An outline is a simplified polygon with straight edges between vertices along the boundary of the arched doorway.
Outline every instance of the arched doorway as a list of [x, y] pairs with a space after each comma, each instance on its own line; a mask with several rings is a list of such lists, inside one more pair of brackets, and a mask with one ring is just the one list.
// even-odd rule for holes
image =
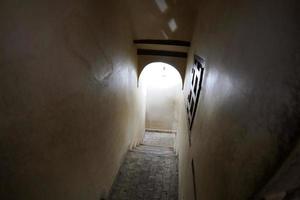
[[139, 80], [139, 86], [142, 88], [145, 99], [145, 124], [146, 132], [171, 133], [176, 133], [178, 125], [179, 110], [182, 96], [182, 79], [178, 71], [172, 66], [166, 63], [159, 62], [155, 62], [147, 65], [143, 70], [140, 75]]

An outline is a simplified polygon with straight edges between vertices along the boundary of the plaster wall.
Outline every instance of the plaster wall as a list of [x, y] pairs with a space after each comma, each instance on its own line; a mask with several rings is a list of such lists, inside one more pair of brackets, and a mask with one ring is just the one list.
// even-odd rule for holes
[[296, 199], [300, 197], [299, 191], [300, 181], [299, 169], [300, 167], [300, 144], [298, 140], [298, 143], [294, 149], [290, 154], [283, 164], [282, 164], [280, 168], [264, 188], [256, 195], [255, 199], [259, 200], [264, 198], [267, 199], [283, 199], [283, 197], [287, 197], [284, 199]]
[[179, 94], [182, 92], [181, 87], [181, 80], [177, 80], [179, 82], [171, 87], [165, 88], [162, 86], [157, 87], [153, 86], [148, 86], [146, 89], [146, 121], [145, 125], [146, 129], [162, 130], [171, 131], [176, 131], [177, 129], [179, 117], [179, 97], [183, 96]]
[[137, 61], [130, 31], [130, 25], [127, 20], [126, 4], [118, 0], [105, 1], [83, 0], [35, 1], [37, 0], [19, 1], [2, 0], [0, 4], [0, 120], [0, 193], [1, 199], [46, 200], [77, 200], [96, 200], [106, 196], [117, 172], [123, 157], [129, 147], [141, 141], [144, 130], [144, 102], [137, 87]]
[[196, 54], [204, 58], [206, 63], [203, 86], [191, 135], [192, 146], [188, 146], [188, 131], [187, 126], [184, 122], [186, 113], [183, 111], [181, 115], [182, 120], [177, 138], [179, 158], [180, 186], [180, 199], [193, 200], [191, 171], [190, 162], [193, 157], [195, 165], [195, 176], [198, 199], [221, 200], [240, 200], [249, 199], [265, 185], [292, 148], [299, 134], [299, 96], [300, 92], [299, 53], [299, 28], [297, 24], [298, 15], [296, 11], [297, 1], [291, 0], [270, 0], [256, 1], [246, 0], [242, 1], [202, 0], [200, 9], [190, 50], [184, 88], [186, 100], [190, 80], [189, 76], [193, 62], [193, 55]]

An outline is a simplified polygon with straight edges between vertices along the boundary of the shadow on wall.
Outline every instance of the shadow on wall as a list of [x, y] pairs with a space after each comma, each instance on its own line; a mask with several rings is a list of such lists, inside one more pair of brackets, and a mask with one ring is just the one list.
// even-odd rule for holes
[[280, 111], [276, 117], [283, 120], [281, 124], [272, 124], [269, 128], [270, 132], [278, 137], [278, 142], [280, 157], [280, 159], [284, 159], [289, 152], [296, 144], [299, 138], [300, 126], [300, 81], [299, 79], [300, 75], [299, 70], [295, 67], [293, 75], [287, 82], [287, 87], [290, 91], [290, 97], [292, 104], [287, 105], [283, 105]]

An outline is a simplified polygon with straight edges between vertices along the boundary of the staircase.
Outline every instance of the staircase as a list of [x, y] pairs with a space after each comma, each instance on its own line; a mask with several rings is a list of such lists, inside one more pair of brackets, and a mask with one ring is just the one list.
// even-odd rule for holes
[[157, 146], [142, 144], [127, 153], [125, 160], [120, 168], [119, 173], [113, 185], [109, 198], [111, 200], [178, 200], [178, 170], [177, 157], [172, 147]]

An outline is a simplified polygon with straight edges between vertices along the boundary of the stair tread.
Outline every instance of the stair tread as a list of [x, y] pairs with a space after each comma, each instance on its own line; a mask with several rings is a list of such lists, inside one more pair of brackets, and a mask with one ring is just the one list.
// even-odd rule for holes
[[146, 153], [158, 155], [175, 156], [177, 156], [176, 155], [173, 148], [172, 147], [158, 146], [143, 144], [141, 144], [130, 151], [144, 153]]
[[174, 157], [172, 156], [176, 157], [176, 154], [174, 153], [160, 153], [147, 151], [143, 151], [133, 150], [129, 150], [132, 152], [145, 154], [149, 154], [159, 156], [169, 156]]
[[173, 150], [173, 147], [160, 146], [148, 145], [142, 144], [136, 147], [137, 148], [142, 148], [157, 149], [162, 149]]

